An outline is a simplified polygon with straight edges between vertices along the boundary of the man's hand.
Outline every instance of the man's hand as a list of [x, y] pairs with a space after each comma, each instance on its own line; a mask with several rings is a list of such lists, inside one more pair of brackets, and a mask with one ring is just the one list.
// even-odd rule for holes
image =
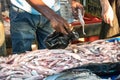
[[114, 14], [111, 6], [106, 6], [107, 9], [102, 9], [102, 17], [105, 22], [109, 24], [110, 24], [111, 28], [113, 25], [112, 21], [113, 23]]
[[100, 0], [102, 8], [102, 14], [101, 14], [104, 21], [105, 22], [108, 24], [110, 24], [111, 27], [113, 27], [113, 23], [114, 15], [113, 10], [111, 6], [108, 1], [109, 0]]
[[85, 12], [84, 9], [84, 8], [82, 4], [80, 4], [80, 2], [75, 1], [77, 0], [72, 0], [71, 6], [72, 4], [72, 9], [73, 15], [75, 19], [78, 19], [78, 9], [80, 9], [82, 13], [83, 17]]
[[67, 21], [60, 16], [56, 14], [56, 15], [53, 16], [50, 20], [52, 27], [58, 32], [60, 32], [64, 34], [68, 34], [70, 31], [70, 27]]

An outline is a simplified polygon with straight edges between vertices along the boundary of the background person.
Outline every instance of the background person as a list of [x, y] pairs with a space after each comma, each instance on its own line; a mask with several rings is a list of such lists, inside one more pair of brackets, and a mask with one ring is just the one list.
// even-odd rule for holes
[[118, 34], [119, 36], [120, 34], [119, 35], [120, 31], [120, 0], [100, 0], [101, 5], [102, 9], [102, 17], [104, 21], [102, 22], [102, 26], [100, 34], [100, 38], [102, 39], [114, 36]]

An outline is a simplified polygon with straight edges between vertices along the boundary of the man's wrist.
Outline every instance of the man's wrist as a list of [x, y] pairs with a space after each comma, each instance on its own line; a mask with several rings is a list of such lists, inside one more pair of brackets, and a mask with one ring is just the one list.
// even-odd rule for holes
[[103, 9], [105, 6], [109, 6], [110, 5], [108, 0], [100, 0], [101, 6]]

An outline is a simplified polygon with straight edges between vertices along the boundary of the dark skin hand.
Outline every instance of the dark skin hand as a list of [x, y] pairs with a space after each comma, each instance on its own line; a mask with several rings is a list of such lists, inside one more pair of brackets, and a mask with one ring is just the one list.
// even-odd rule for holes
[[63, 18], [55, 13], [52, 9], [51, 9], [41, 0], [26, 0], [27, 2], [39, 12], [43, 15], [49, 20], [50, 20], [50, 22], [53, 28], [58, 32], [60, 32], [64, 34], [68, 34], [70, 31], [68, 22]]

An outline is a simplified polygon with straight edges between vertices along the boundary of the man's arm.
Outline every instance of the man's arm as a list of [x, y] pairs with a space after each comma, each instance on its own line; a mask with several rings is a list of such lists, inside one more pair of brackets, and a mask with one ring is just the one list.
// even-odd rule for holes
[[102, 7], [107, 6], [109, 6], [110, 5], [108, 0], [100, 0], [101, 5]]
[[26, 0], [27, 2], [39, 12], [43, 15], [49, 20], [50, 20], [52, 26], [57, 32], [61, 32], [65, 34], [67, 34], [69, 31], [69, 27], [68, 29], [69, 25], [66, 20], [65, 20], [60, 16], [58, 15], [51, 9], [41, 0]]
[[111, 6], [108, 0], [100, 0], [101, 5], [102, 9], [102, 17], [105, 22], [109, 24], [110, 24], [111, 28], [113, 26], [112, 22], [113, 23], [114, 14]]
[[[39, 12], [43, 15], [48, 19], [50, 20], [51, 19], [54, 14], [55, 16], [55, 12], [51, 9], [41, 0], [26, 0], [27, 2]], [[50, 16], [49, 17], [49, 15], [50, 15]]]
[[[39, 12], [43, 15], [49, 20], [50, 20], [52, 27], [58, 32], [60, 32], [64, 34], [68, 34], [70, 32], [70, 28], [68, 22], [62, 17], [58, 15], [51, 9], [41, 0], [26, 0], [27, 2]], [[83, 9], [83, 6], [79, 3], [75, 1], [77, 0], [72, 0], [72, 7], [76, 7], [74, 8], [79, 7], [77, 8]]]

